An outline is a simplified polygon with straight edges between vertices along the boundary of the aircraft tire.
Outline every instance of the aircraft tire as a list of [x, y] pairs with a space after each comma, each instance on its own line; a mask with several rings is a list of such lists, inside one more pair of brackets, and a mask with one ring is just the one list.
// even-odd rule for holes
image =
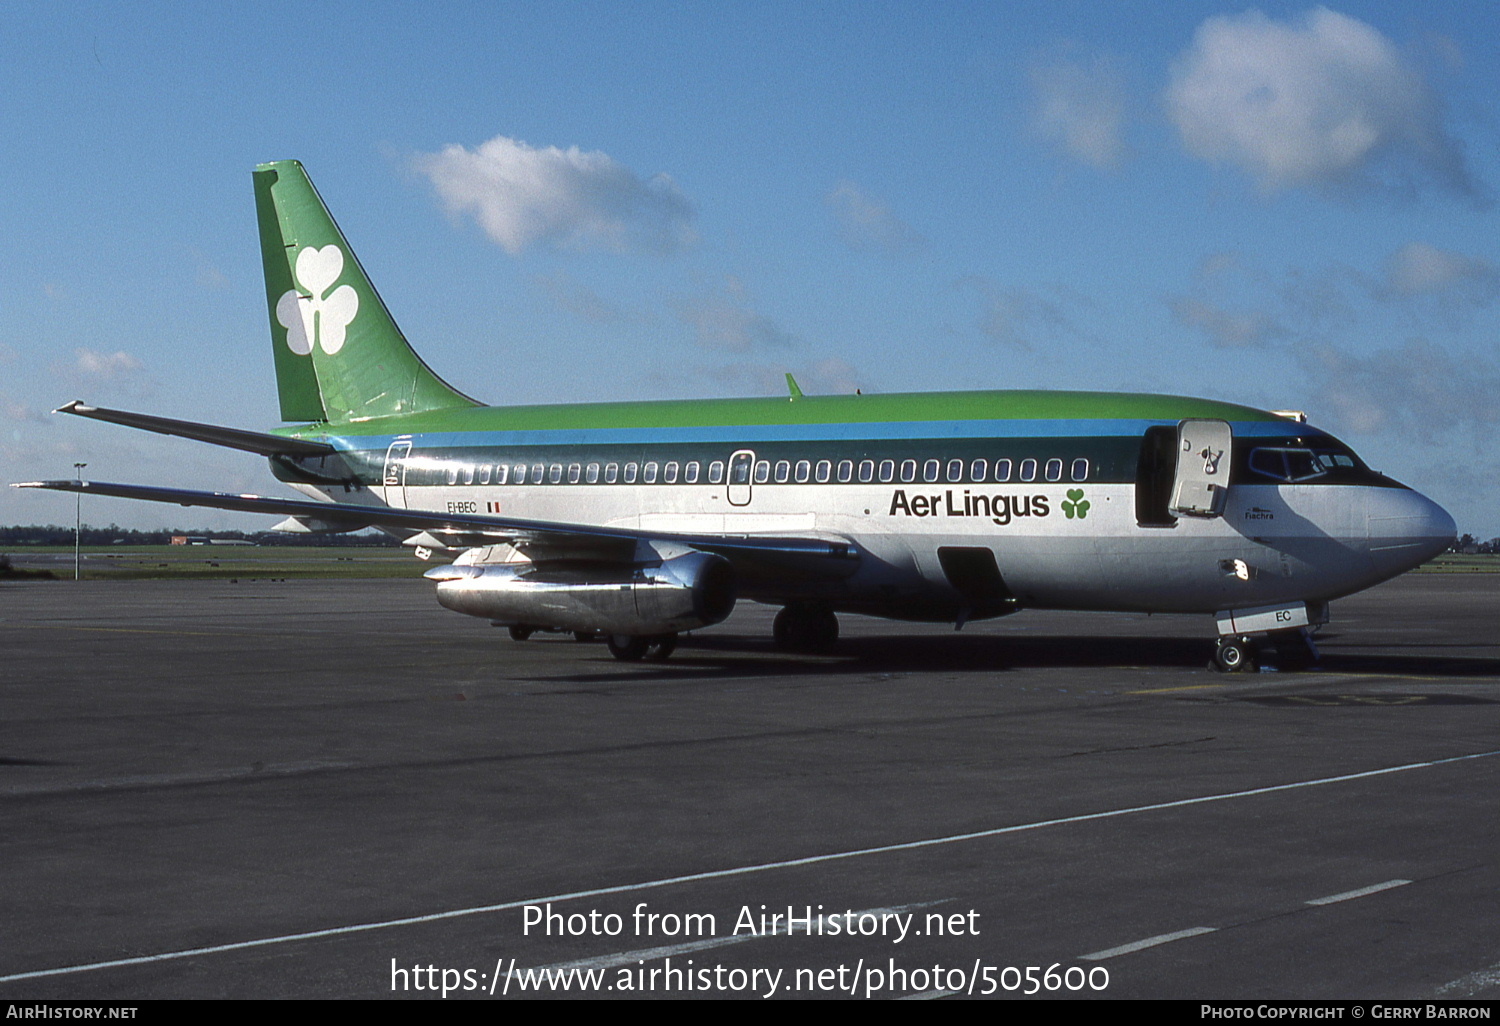
[[815, 604], [792, 603], [784, 607], [776, 616], [773, 622], [773, 638], [778, 648], [786, 651], [811, 653], [828, 651], [837, 642], [839, 631], [837, 616], [829, 607]]
[[1251, 646], [1248, 638], [1238, 637], [1226, 637], [1219, 640], [1214, 657], [1214, 664], [1222, 673], [1247, 672], [1253, 667], [1253, 662]]
[[611, 634], [607, 636], [607, 645], [612, 656], [618, 660], [630, 662], [638, 661], [645, 657], [653, 639], [647, 636], [638, 636]]
[[512, 640], [519, 642], [528, 640], [533, 632], [533, 628], [527, 625], [522, 625], [518, 624], [509, 626], [509, 635]]
[[654, 637], [649, 639], [649, 649], [645, 658], [651, 661], [665, 661], [676, 648], [678, 641], [678, 635], [674, 633]]

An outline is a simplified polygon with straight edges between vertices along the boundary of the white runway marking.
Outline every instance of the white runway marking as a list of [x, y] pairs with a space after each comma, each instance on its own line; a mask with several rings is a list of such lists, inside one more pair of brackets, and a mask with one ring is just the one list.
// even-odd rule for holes
[[525, 906], [642, 891], [695, 882], [964, 842], [1047, 828], [1338, 783], [1498, 756], [1500, 749], [1491, 751], [1238, 791], [1077, 815], [954, 835], [779, 861], [524, 899], [371, 923], [359, 924], [162, 953], [16, 973], [0, 976], [1, 983], [159, 962], [419, 924], [516, 909]]
[[1079, 956], [1082, 959], [1098, 961], [1191, 937], [1216, 932], [1217, 928], [1205, 927], [1195, 927], [1171, 933], [1159, 935], [1112, 948]]
[[1449, 999], [1474, 997], [1486, 990], [1500, 987], [1500, 963], [1449, 982], [1438, 987], [1434, 993], [1436, 997]]
[[1305, 904], [1318, 906], [1331, 904], [1362, 897], [1379, 892], [1412, 883], [1412, 880], [1396, 879], [1358, 889], [1318, 898], [1308, 900]]

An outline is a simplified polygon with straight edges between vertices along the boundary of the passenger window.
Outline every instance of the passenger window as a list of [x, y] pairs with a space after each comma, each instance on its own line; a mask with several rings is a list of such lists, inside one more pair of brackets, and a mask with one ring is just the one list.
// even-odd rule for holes
[[545, 471], [545, 465], [541, 463], [535, 463], [531, 465], [530, 477], [533, 484], [542, 484]]
[[448, 465], [446, 473], [446, 480], [448, 485], [454, 485], [457, 483], [459, 471], [457, 465]]
[[1013, 463], [1011, 459], [1001, 459], [996, 461], [995, 465], [994, 478], [996, 482], [1007, 482], [1011, 479]]
[[488, 485], [491, 479], [492, 469], [491, 465], [485, 464], [479, 470], [479, 483], [482, 485]]
[[930, 459], [925, 462], [923, 470], [923, 478], [925, 482], [936, 482], [939, 477], [941, 462], [936, 459]]
[[840, 483], [848, 483], [852, 480], [853, 474], [853, 461], [849, 460], [843, 460], [838, 464], [837, 479]]
[[692, 461], [686, 464], [684, 478], [686, 483], [693, 484], [698, 482], [700, 474], [700, 463], [697, 461]]
[[498, 464], [496, 467], [495, 483], [499, 485], [504, 485], [507, 483], [509, 474], [509, 465], [505, 464]]
[[794, 479], [798, 484], [805, 483], [809, 480], [811, 470], [811, 463], [807, 460], [799, 460], [796, 465]]
[[473, 485], [475, 478], [475, 469], [473, 465], [465, 465], [462, 470], [463, 476], [463, 483], [466, 485]]
[[617, 463], [611, 462], [606, 465], [605, 470], [605, 483], [610, 484], [617, 483], [619, 467]]
[[860, 463], [859, 474], [859, 479], [861, 483], [871, 483], [874, 479], [875, 463], [870, 460], [865, 460]]
[[770, 465], [768, 461], [762, 460], [756, 462], [755, 471], [755, 483], [763, 484], [770, 480]]
[[657, 481], [659, 467], [656, 462], [652, 461], [646, 463], [644, 467], [644, 483], [653, 484]]
[[880, 462], [879, 474], [881, 483], [888, 483], [894, 480], [894, 473], [895, 465], [893, 460], [884, 460]]
[[916, 460], [904, 460], [901, 466], [901, 480], [904, 482], [911, 482], [915, 481], [916, 475]]
[[714, 461], [710, 464], [709, 471], [709, 482], [712, 484], [719, 484], [723, 482], [724, 476], [725, 465], [723, 461]]
[[666, 464], [664, 470], [664, 482], [670, 484], [676, 483], [679, 475], [679, 464], [675, 461], [671, 461]]
[[787, 483], [790, 473], [790, 465], [789, 461], [782, 460], [777, 462], [775, 469], [775, 481], [778, 483]]
[[1038, 467], [1038, 461], [1035, 459], [1027, 459], [1022, 461], [1020, 468], [1020, 480], [1024, 482], [1031, 482], [1036, 479]]
[[593, 484], [597, 483], [599, 479], [600, 466], [596, 463], [589, 463], [585, 469], [585, 479], [586, 483]]
[[624, 465], [624, 483], [631, 484], [635, 483], [637, 479], [639, 467], [637, 463], [630, 462]]
[[1073, 461], [1071, 469], [1071, 477], [1074, 482], [1082, 482], [1088, 480], [1089, 462], [1086, 458], [1080, 458]]
[[527, 478], [527, 467], [524, 465], [516, 465], [514, 479], [514, 483], [518, 485], [525, 483]]
[[949, 461], [947, 469], [947, 480], [950, 482], [958, 482], [963, 480], [964, 462], [960, 459], [954, 459]]
[[1063, 461], [1059, 458], [1053, 458], [1048, 460], [1045, 466], [1045, 472], [1046, 480], [1050, 482], [1055, 482], [1061, 480], [1062, 475]]
[[581, 481], [582, 469], [581, 464], [573, 463], [568, 466], [567, 477], [569, 484], [577, 484]]
[[817, 483], [826, 483], [830, 480], [832, 472], [832, 465], [830, 460], [823, 460], [818, 462], [816, 467], [814, 476]]
[[563, 475], [563, 466], [560, 464], [551, 464], [548, 477], [551, 484], [556, 484], [561, 483]]
[[979, 483], [983, 482], [987, 479], [988, 465], [988, 460], [973, 460], [970, 467], [970, 476], [972, 481]]

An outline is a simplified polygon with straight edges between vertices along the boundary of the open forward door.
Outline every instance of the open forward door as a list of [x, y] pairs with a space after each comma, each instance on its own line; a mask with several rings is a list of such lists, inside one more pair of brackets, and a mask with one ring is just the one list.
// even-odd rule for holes
[[1230, 425], [1223, 420], [1189, 419], [1180, 422], [1177, 429], [1177, 457], [1169, 512], [1178, 516], [1217, 517], [1222, 515], [1227, 497], [1232, 446], [1232, 431]]

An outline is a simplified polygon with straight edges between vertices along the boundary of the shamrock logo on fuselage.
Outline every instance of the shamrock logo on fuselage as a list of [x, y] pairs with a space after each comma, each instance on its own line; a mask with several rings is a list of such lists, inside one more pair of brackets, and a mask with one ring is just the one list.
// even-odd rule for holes
[[290, 290], [281, 296], [276, 306], [276, 318], [287, 330], [287, 345], [298, 355], [308, 355], [316, 343], [329, 355], [337, 353], [343, 346], [347, 328], [357, 314], [359, 305], [358, 294], [352, 286], [345, 284], [325, 295], [343, 272], [344, 256], [337, 245], [330, 244], [320, 249], [311, 246], [305, 247], [298, 253], [294, 266], [295, 278], [305, 291]]
[[1085, 519], [1091, 503], [1084, 498], [1085, 493], [1083, 489], [1068, 489], [1067, 494], [1067, 501], [1061, 502], [1061, 507], [1067, 519]]

